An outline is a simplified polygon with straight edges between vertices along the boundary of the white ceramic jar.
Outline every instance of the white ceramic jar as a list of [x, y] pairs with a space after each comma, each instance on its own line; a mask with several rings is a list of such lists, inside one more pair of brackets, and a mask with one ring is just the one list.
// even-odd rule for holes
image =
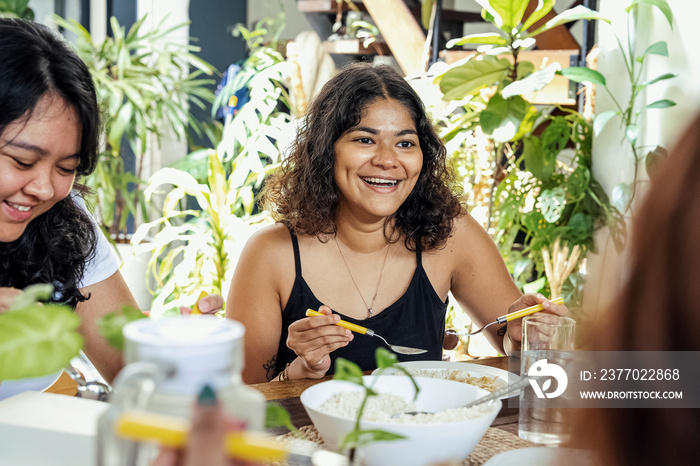
[[238, 322], [213, 316], [200, 315], [178, 318], [144, 319], [129, 323], [124, 328], [125, 347], [124, 351], [125, 367], [115, 379], [109, 410], [100, 418], [98, 429], [98, 464], [107, 466], [149, 465], [158, 451], [154, 446], [132, 442], [115, 437], [113, 430], [114, 421], [123, 413], [130, 410], [144, 411], [189, 419], [196, 399], [203, 386], [208, 385], [213, 388], [227, 415], [246, 422], [248, 429], [262, 431], [264, 427], [265, 400], [262, 394], [242, 383], [244, 326]]

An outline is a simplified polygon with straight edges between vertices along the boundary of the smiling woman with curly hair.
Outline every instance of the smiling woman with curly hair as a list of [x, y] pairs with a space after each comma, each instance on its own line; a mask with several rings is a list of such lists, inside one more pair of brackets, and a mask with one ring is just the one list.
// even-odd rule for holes
[[[541, 302], [549, 311], [564, 315], [568, 309], [546, 301], [542, 295], [522, 295], [511, 279], [496, 246], [486, 232], [461, 207], [445, 164], [446, 151], [414, 89], [392, 67], [355, 64], [348, 66], [327, 83], [309, 107], [288, 158], [267, 183], [264, 192], [265, 205], [279, 222], [254, 234], [245, 247], [234, 274], [228, 298], [227, 315], [246, 325], [244, 378], [247, 383], [325, 376], [338, 356], [352, 360], [364, 370], [374, 369], [374, 351], [383, 342], [366, 334], [357, 336], [335, 324], [340, 318], [370, 328], [393, 344], [426, 349], [422, 355], [399, 355], [399, 360], [441, 359], [448, 291], [479, 326], [496, 319], [497, 316]], [[509, 350], [520, 341], [520, 321], [514, 321], [506, 328], [490, 328], [485, 334], [496, 348]], [[308, 308], [321, 311], [323, 316], [305, 317]]]
[[[453, 193], [453, 179], [446, 167], [446, 150], [413, 90], [392, 68], [362, 65], [349, 68], [337, 78], [337, 85], [324, 87], [309, 109], [290, 155], [266, 184], [264, 199], [276, 220], [285, 222], [298, 235], [333, 235], [337, 233], [336, 217], [340, 204], [340, 191], [334, 179], [334, 145], [344, 132], [360, 123], [363, 109], [370, 103], [379, 99], [393, 99], [406, 108], [416, 125], [419, 144], [423, 157], [422, 167], [414, 189], [396, 212], [385, 219], [385, 234], [390, 241], [389, 226], [399, 229], [403, 234], [407, 249], [414, 251], [418, 249], [428, 250], [444, 245], [452, 228], [452, 221], [460, 212], [459, 200]], [[336, 92], [339, 87], [347, 92]]]

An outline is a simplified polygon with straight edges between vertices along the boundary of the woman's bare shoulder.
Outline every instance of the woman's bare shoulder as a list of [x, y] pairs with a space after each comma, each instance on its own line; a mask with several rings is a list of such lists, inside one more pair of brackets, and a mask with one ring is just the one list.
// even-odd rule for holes
[[440, 261], [446, 261], [445, 266], [449, 262], [457, 266], [463, 265], [465, 261], [471, 262], [480, 258], [480, 250], [485, 247], [491, 247], [493, 243], [490, 237], [483, 228], [467, 211], [463, 209], [453, 222], [452, 232], [444, 246], [433, 251], [430, 251], [429, 256], [433, 256]]
[[244, 255], [252, 256], [257, 259], [280, 260], [283, 253], [292, 251], [292, 243], [290, 233], [286, 226], [280, 223], [276, 223], [264, 227], [255, 232], [248, 240], [245, 246]]
[[489, 239], [488, 235], [483, 227], [463, 208], [459, 215], [455, 219], [453, 224], [452, 235], [450, 236], [450, 240], [460, 242], [466, 239], [477, 240]]

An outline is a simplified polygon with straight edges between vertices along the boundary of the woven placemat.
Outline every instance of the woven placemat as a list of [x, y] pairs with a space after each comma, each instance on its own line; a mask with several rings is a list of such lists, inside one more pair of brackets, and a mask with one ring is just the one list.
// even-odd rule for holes
[[[517, 436], [501, 429], [490, 427], [482, 438], [466, 459], [459, 463], [452, 463], [453, 466], [479, 466], [484, 464], [491, 458], [496, 455], [503, 452], [521, 448], [539, 446], [531, 442], [523, 440]], [[298, 434], [288, 433], [277, 437], [278, 439], [289, 443], [295, 442], [295, 450], [304, 449], [305, 442], [310, 450], [318, 446], [326, 447], [320, 435], [314, 426], [303, 426]], [[285, 466], [285, 463], [275, 463], [275, 466]], [[445, 464], [442, 466], [449, 466]]]

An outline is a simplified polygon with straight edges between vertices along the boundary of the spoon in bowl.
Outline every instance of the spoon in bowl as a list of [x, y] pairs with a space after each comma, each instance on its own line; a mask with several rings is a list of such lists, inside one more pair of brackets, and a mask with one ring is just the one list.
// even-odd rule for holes
[[[543, 310], [542, 304], [541, 303], [502, 316], [497, 318], [496, 320], [485, 325], [473, 332], [459, 331], [452, 329], [447, 329], [445, 333], [461, 336], [471, 336], [476, 335], [484, 331], [488, 327], [495, 324], [502, 324], [537, 312]], [[563, 304], [564, 302], [563, 298], [559, 297], [550, 300], [550, 302], [557, 304]]]
[[[485, 395], [470, 402], [463, 406], [465, 408], [470, 408], [485, 403], [494, 401], [506, 396], [510, 396], [514, 392], [530, 385], [529, 381], [530, 377], [524, 374], [519, 381]], [[422, 411], [410, 411], [394, 414], [391, 418], [397, 418], [403, 415], [436, 414], [432, 412]]]
[[[354, 332], [380, 338], [391, 350], [397, 353], [407, 355], [414, 355], [424, 353], [428, 351], [424, 349], [389, 344], [385, 338], [368, 328], [342, 320], [341, 320], [335, 324]], [[306, 316], [319, 316], [326, 315], [311, 309], [307, 309]]]

